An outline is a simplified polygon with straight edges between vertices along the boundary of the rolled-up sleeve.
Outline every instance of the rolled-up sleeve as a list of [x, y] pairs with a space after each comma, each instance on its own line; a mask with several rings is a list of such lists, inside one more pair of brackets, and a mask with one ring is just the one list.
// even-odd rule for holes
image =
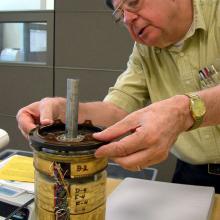
[[146, 106], [147, 101], [149, 98], [148, 88], [147, 87], [145, 75], [142, 66], [141, 57], [138, 50], [137, 46], [135, 44], [127, 65], [127, 69], [119, 76], [114, 86], [109, 88], [109, 91], [107, 95], [104, 99], [104, 101], [107, 101], [112, 103], [121, 108], [127, 112], [130, 113], [145, 106]]

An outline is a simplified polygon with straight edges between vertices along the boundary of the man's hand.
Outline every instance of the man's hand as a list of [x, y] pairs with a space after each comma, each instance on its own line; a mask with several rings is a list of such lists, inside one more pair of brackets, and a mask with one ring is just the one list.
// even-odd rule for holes
[[21, 108], [18, 112], [16, 117], [18, 122], [18, 126], [22, 133], [27, 139], [28, 137], [29, 132], [39, 124], [44, 125], [53, 124], [54, 120], [59, 119], [64, 122], [65, 118], [66, 100], [63, 98], [56, 97], [58, 98], [45, 98], [40, 101], [36, 102], [33, 103], [25, 107]]
[[126, 169], [133, 170], [137, 170], [160, 162], [166, 159], [170, 149], [176, 140], [179, 134], [189, 128], [193, 122], [193, 120], [190, 116], [189, 107], [189, 100], [186, 96], [182, 95], [180, 96], [176, 96], [166, 100], [155, 103], [135, 112], [132, 113], [119, 122], [99, 133], [94, 134], [94, 138], [104, 141], [111, 141], [122, 136], [124, 137], [111, 143], [103, 146], [96, 151], [96, 157], [109, 157]]
[[[56, 97], [54, 98], [45, 98], [38, 102], [35, 102], [19, 110], [17, 116], [18, 126], [24, 136], [27, 138], [30, 131], [34, 128], [39, 124], [44, 125], [52, 124], [55, 120], [59, 119], [65, 123], [66, 109], [66, 98]], [[113, 104], [105, 102], [92, 102], [88, 103], [79, 103], [78, 121], [79, 125], [87, 120], [91, 120], [94, 125], [105, 126], [109, 126], [120, 120], [125, 117], [127, 113]]]

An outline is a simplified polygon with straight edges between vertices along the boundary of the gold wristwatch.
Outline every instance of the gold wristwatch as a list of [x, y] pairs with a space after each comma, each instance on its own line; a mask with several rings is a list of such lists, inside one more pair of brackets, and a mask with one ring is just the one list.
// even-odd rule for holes
[[200, 98], [200, 96], [195, 93], [186, 93], [188, 94], [184, 94], [189, 97], [190, 101], [190, 111], [192, 116], [194, 120], [194, 121], [193, 125], [187, 130], [192, 130], [197, 128], [202, 124], [204, 116], [206, 112], [206, 109], [204, 101]]

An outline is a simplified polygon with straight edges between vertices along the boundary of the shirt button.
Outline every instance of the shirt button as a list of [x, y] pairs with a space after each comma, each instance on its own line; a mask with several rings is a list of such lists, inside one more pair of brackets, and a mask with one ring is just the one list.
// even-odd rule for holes
[[162, 51], [161, 50], [160, 48], [156, 48], [155, 50], [156, 54], [158, 54]]
[[190, 80], [187, 80], [186, 83], [187, 84], [189, 85], [190, 84]]
[[178, 54], [182, 57], [185, 55], [183, 54], [185, 53], [181, 52]]
[[208, 139], [210, 138], [210, 135], [205, 135], [205, 138]]

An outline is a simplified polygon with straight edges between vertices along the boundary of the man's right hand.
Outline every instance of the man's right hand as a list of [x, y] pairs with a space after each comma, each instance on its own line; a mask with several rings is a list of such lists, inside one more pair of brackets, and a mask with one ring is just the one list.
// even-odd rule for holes
[[24, 107], [19, 110], [16, 117], [18, 122], [18, 126], [22, 133], [27, 139], [28, 137], [29, 132], [39, 124], [44, 125], [53, 124], [54, 120], [59, 119], [64, 122], [65, 121], [66, 103], [66, 98], [57, 97], [55, 98], [45, 98], [37, 102], [35, 102], [29, 105]]

